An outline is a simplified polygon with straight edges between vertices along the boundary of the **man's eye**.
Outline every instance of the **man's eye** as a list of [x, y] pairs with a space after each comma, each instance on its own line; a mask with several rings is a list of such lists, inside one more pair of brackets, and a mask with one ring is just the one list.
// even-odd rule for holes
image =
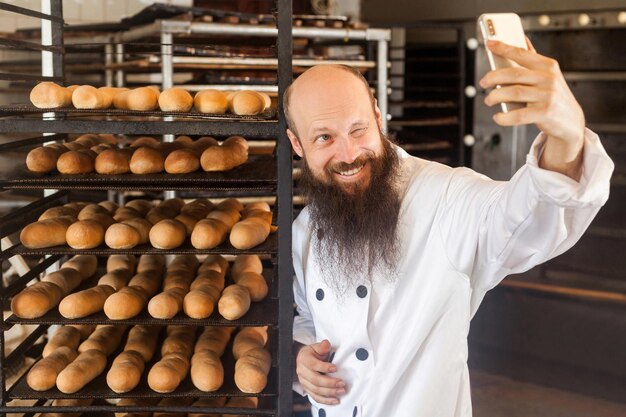
[[331, 136], [327, 134], [323, 134], [316, 137], [316, 141], [321, 142], [325, 142], [329, 140], [330, 140]]
[[353, 130], [351, 133], [352, 135], [359, 136], [365, 133], [367, 129], [368, 128], [360, 128]]

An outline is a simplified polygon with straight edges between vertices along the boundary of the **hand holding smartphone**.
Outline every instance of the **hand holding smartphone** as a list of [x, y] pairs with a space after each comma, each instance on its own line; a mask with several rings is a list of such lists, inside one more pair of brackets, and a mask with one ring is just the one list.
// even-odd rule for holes
[[[479, 32], [482, 37], [482, 42], [485, 46], [491, 70], [520, 66], [512, 60], [494, 55], [486, 45], [488, 40], [494, 40], [520, 48], [528, 49], [524, 32], [521, 21], [518, 15], [514, 13], [487, 13], [481, 15], [478, 19]], [[502, 110], [504, 113], [525, 107], [525, 103], [510, 102], [512, 103], [501, 103]], [[496, 88], [502, 87], [497, 84]]]

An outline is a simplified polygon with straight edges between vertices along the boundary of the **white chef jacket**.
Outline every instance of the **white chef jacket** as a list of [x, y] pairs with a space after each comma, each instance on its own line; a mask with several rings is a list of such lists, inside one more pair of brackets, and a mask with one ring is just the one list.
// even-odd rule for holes
[[[487, 291], [497, 285], [506, 275], [525, 271], [562, 253], [574, 245], [608, 197], [610, 179], [614, 166], [595, 133], [586, 130], [584, 146], [584, 166], [580, 183], [558, 173], [538, 168], [538, 160], [546, 138], [541, 133], [531, 147], [526, 163], [508, 182], [494, 181], [467, 168], [454, 168], [413, 157], [399, 149], [403, 196], [398, 227], [402, 251], [396, 279], [392, 282], [380, 276], [361, 282], [342, 296], [336, 297], [319, 274], [309, 221], [309, 211], [305, 208], [293, 223], [294, 293], [298, 314], [294, 319], [293, 339], [305, 345], [328, 339], [333, 347], [330, 359], [338, 368], [334, 376], [345, 380], [347, 392], [336, 406], [318, 404], [310, 397], [313, 417], [402, 417], [471, 416], [467, 337], [470, 321]], [[296, 380], [293, 389], [303, 394], [302, 388]]]

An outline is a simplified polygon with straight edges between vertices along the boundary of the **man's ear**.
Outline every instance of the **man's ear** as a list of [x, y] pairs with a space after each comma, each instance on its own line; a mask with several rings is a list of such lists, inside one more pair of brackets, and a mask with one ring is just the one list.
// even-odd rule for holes
[[302, 158], [303, 156], [303, 150], [300, 143], [298, 139], [293, 132], [289, 129], [287, 129], [287, 134], [291, 143], [292, 146], [297, 155]]
[[374, 109], [377, 125], [378, 123], [379, 130], [382, 130], [383, 123], [382, 120], [382, 115], [380, 110], [377, 104], [377, 99], [374, 99]]

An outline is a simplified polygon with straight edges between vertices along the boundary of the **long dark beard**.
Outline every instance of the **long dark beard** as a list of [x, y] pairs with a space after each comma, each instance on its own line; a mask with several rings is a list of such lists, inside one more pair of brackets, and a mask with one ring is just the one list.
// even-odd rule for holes
[[317, 178], [308, 167], [305, 157], [300, 182], [300, 186], [310, 211], [310, 218], [313, 231], [313, 248], [316, 252], [320, 271], [326, 284], [341, 295], [348, 289], [365, 280], [371, 281], [374, 273], [380, 273], [389, 280], [395, 279], [397, 262], [400, 254], [397, 233], [397, 226], [401, 202], [397, 185], [399, 161], [398, 156], [388, 139], [381, 134], [384, 151], [379, 157], [372, 154], [361, 155], [353, 164], [341, 166], [341, 170], [348, 170], [353, 167], [359, 167], [368, 161], [371, 166], [371, 174], [369, 184], [352, 186], [348, 188], [337, 183], [331, 172], [325, 172], [324, 178]]

